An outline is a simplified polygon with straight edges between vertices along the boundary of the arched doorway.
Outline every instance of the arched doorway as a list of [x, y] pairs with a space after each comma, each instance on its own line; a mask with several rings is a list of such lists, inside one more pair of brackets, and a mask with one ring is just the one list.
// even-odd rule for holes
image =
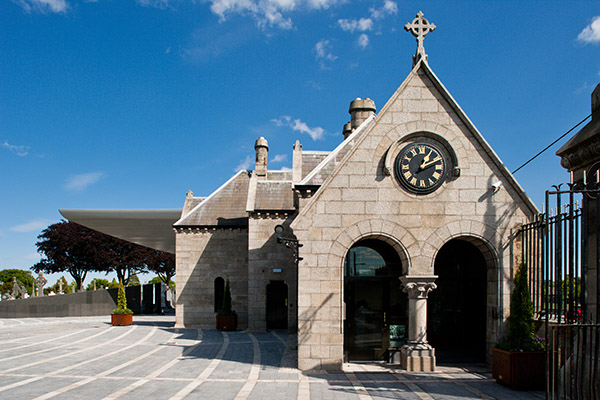
[[434, 272], [438, 277], [436, 281], [437, 289], [429, 293], [428, 306], [428, 341], [435, 348], [437, 363], [485, 362], [486, 352], [487, 300], [487, 278], [488, 266], [483, 253], [471, 240], [453, 239], [444, 245], [439, 251], [435, 259]]
[[344, 336], [344, 349], [347, 360], [387, 360], [389, 347], [400, 347], [405, 339], [408, 321], [406, 295], [402, 292], [399, 277], [402, 273], [402, 265], [398, 252], [389, 244], [380, 240], [372, 239], [365, 239], [354, 244], [347, 253], [344, 264], [344, 299], [346, 307], [346, 314]]

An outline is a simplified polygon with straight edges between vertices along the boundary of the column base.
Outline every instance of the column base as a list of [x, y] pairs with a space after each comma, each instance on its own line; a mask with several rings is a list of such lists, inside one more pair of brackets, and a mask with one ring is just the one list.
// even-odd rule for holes
[[408, 371], [421, 372], [431, 372], [435, 371], [435, 366], [436, 362], [435, 355], [435, 349], [428, 344], [409, 344], [404, 345], [401, 349], [400, 358], [401, 367]]

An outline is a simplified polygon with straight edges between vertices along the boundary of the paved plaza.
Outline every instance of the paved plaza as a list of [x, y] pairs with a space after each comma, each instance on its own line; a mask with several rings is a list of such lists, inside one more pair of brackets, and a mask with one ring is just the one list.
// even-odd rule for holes
[[62, 398], [101, 399], [278, 399], [416, 399], [541, 399], [543, 392], [516, 392], [495, 383], [488, 370], [481, 368], [440, 367], [436, 373], [410, 373], [380, 364], [346, 364], [344, 372], [305, 374], [296, 369], [295, 336], [280, 332], [253, 333], [245, 332], [222, 332], [211, 329], [175, 329], [173, 316], [134, 316], [134, 325], [127, 327], [112, 327], [108, 317], [0, 319], [0, 399], [39, 399]]

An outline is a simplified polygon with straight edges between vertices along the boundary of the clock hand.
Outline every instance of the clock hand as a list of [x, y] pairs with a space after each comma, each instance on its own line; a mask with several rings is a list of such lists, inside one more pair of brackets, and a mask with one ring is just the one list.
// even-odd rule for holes
[[423, 159], [420, 166], [419, 165], [419, 169], [423, 169], [423, 167], [429, 160], [431, 154], [433, 150], [430, 150], [430, 151]]
[[424, 169], [436, 163], [436, 162], [441, 160], [441, 156], [440, 158], [439, 156], [428, 162], [423, 164], [423, 162], [419, 168], [422, 169]]

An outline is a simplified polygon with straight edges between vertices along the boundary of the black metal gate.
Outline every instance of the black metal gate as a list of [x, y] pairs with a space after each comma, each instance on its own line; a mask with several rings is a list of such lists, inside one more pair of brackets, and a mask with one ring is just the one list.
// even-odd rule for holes
[[[599, 219], [600, 201], [600, 191], [597, 186], [591, 189], [568, 185], [568, 190], [562, 190], [560, 185], [546, 192], [545, 212], [535, 217], [534, 221], [522, 227], [522, 260], [527, 265], [530, 289], [535, 314], [538, 320], [544, 321], [544, 329], [547, 342], [547, 382], [546, 399], [598, 399], [600, 392], [598, 385], [600, 359], [599, 355], [600, 337], [598, 306], [593, 314], [586, 304], [598, 303], [598, 273], [595, 277], [595, 282], [589, 282], [586, 253], [593, 247], [595, 251], [591, 254], [598, 254], [600, 235], [589, 233], [590, 226], [598, 227], [600, 223], [590, 224], [590, 218]], [[591, 287], [596, 287], [589, 294], [585, 291]], [[595, 292], [596, 299], [588, 298]]]

